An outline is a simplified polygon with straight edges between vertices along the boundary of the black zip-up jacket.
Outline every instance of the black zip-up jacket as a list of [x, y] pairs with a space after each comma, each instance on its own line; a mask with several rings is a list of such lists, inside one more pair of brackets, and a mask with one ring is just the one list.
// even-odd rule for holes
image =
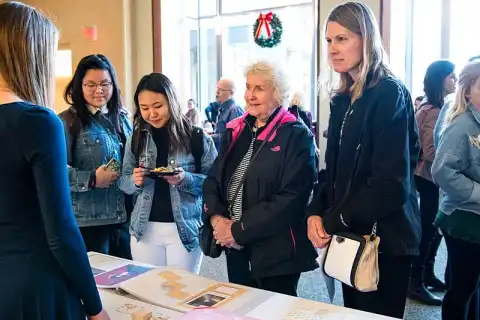
[[[406, 87], [397, 79], [388, 76], [381, 79], [373, 87], [365, 89], [363, 94], [352, 106], [353, 112], [346, 118], [341, 145], [339, 146], [342, 124], [346, 113], [350, 105], [350, 94], [338, 94], [332, 99], [327, 142], [325, 180], [318, 190], [309, 208], [309, 215], [318, 215], [322, 217], [326, 233], [333, 234], [343, 231], [349, 231], [363, 235], [370, 233], [375, 222], [377, 222], [377, 233], [380, 237], [380, 252], [396, 255], [416, 255], [421, 234], [419, 210], [413, 176], [418, 159], [419, 151], [418, 131], [415, 120], [412, 99]], [[363, 127], [363, 135], [359, 144], [359, 137]], [[351, 183], [350, 193], [345, 196]]]
[[[307, 236], [306, 229], [306, 210], [314, 182], [316, 166], [313, 136], [306, 126], [284, 108], [280, 108], [272, 116], [262, 132], [259, 132], [254, 147], [254, 153], [279, 120], [281, 124], [251, 164], [244, 185], [242, 208], [243, 212], [241, 220], [232, 224], [232, 234], [236, 242], [244, 248], [250, 258], [252, 275], [256, 277], [265, 277], [298, 273], [313, 270], [318, 266], [315, 260], [317, 255]], [[212, 167], [204, 183], [203, 195], [204, 223], [210, 223], [209, 219], [213, 215], [221, 215], [229, 218], [228, 208], [227, 187], [232, 174], [245, 153], [252, 136], [251, 128], [256, 119], [246, 114], [228, 124], [224, 139], [225, 143], [222, 151]], [[244, 149], [244, 152], [238, 152], [237, 148]]]

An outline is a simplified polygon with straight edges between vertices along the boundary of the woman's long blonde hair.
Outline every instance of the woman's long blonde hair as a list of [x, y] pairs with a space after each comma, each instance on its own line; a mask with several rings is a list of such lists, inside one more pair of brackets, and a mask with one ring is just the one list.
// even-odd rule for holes
[[[353, 101], [362, 96], [364, 88], [374, 86], [383, 76], [392, 74], [387, 64], [387, 55], [383, 46], [380, 32], [376, 18], [370, 8], [365, 4], [358, 2], [348, 2], [337, 6], [332, 10], [326, 20], [323, 34], [326, 35], [327, 25], [330, 22], [337, 22], [345, 28], [358, 35], [362, 38], [363, 46], [363, 58], [359, 66], [359, 75], [355, 82], [347, 72], [339, 74], [334, 71], [332, 67], [329, 59], [327, 46], [324, 46], [323, 55], [323, 65], [319, 82], [319, 86], [322, 93], [330, 97], [338, 93], [350, 93]], [[371, 78], [367, 84], [367, 75], [371, 72]]]
[[476, 60], [467, 64], [462, 70], [459, 76], [458, 84], [458, 89], [455, 95], [454, 105], [447, 111], [446, 119], [444, 125], [451, 123], [455, 118], [466, 111], [470, 100], [470, 94], [471, 88], [480, 77], [480, 61]]
[[53, 106], [55, 54], [58, 40], [58, 31], [52, 21], [39, 11], [30, 6], [17, 2], [6, 2], [0, 4], [0, 74], [9, 89], [15, 93], [20, 99], [42, 106], [49, 107]]

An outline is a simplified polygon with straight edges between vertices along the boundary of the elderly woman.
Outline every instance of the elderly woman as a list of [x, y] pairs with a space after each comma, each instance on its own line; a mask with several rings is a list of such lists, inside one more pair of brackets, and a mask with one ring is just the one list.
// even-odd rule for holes
[[315, 261], [316, 254], [307, 237], [305, 220], [307, 203], [313, 187], [315, 170], [315, 148], [312, 133], [283, 106], [287, 96], [286, 75], [278, 68], [268, 63], [256, 63], [247, 68], [245, 99], [248, 105], [248, 112], [227, 125], [220, 155], [216, 160], [204, 184], [204, 223], [211, 223], [217, 243], [223, 246], [226, 252], [228, 272], [230, 282], [295, 296], [300, 273], [314, 269], [318, 266]]

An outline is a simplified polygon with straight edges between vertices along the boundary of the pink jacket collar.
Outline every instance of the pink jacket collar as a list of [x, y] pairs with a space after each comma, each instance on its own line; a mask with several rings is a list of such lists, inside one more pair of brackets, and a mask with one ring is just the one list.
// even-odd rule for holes
[[[279, 122], [280, 126], [286, 123], [298, 121], [297, 120], [296, 116], [289, 112], [287, 108], [281, 107], [277, 114], [262, 132], [257, 139], [264, 140], [269, 133], [275, 126]], [[245, 114], [231, 121], [227, 124], [227, 128], [232, 129], [232, 144], [230, 147], [234, 145], [238, 137], [245, 127], [245, 120], [249, 114], [247, 111]], [[276, 131], [270, 136], [269, 141], [272, 141], [276, 135]]]

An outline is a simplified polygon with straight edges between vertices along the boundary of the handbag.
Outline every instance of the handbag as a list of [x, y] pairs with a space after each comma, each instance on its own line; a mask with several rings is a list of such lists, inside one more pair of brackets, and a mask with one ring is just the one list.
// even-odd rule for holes
[[[360, 235], [349, 232], [341, 232], [334, 234], [327, 249], [323, 265], [324, 273], [330, 277], [336, 279], [345, 284], [361, 292], [369, 292], [378, 290], [379, 277], [378, 252], [380, 238], [376, 235], [377, 227], [376, 221], [369, 235]], [[357, 166], [359, 156], [361, 149], [361, 141], [363, 133], [362, 127], [354, 159], [354, 165], [350, 179], [347, 187], [347, 191], [343, 199], [344, 201], [351, 191], [352, 182]], [[346, 120], [347, 112], [342, 125], [342, 132]]]
[[[199, 228], [199, 240], [201, 249], [205, 255], [211, 258], [218, 258], [221, 254], [224, 248], [219, 244], [217, 244], [215, 238], [214, 240], [213, 231], [214, 231], [212, 225], [208, 221]], [[270, 138], [280, 125], [282, 119], [287, 112], [285, 111], [273, 128], [268, 134], [261, 144], [252, 156], [248, 165], [243, 175], [240, 183], [234, 193], [234, 199], [236, 198], [240, 190], [243, 186], [249, 167], [250, 169], [251, 164], [258, 155]], [[229, 214], [231, 211], [233, 200], [229, 207]]]

